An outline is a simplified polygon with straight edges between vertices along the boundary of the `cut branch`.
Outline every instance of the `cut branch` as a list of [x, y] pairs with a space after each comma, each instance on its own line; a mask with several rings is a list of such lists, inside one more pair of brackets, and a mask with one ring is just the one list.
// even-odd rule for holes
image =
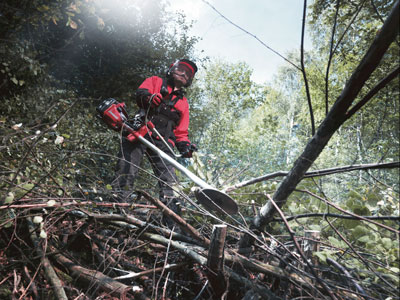
[[55, 295], [58, 300], [69, 300], [65, 292], [61, 281], [58, 277], [48, 258], [46, 257], [44, 252], [42, 251], [40, 243], [35, 231], [35, 227], [32, 219], [28, 216], [27, 222], [31, 237], [31, 239], [35, 247], [35, 250], [41, 258], [44, 270], [47, 278], [51, 284], [54, 291]]
[[207, 272], [207, 276], [212, 287], [216, 295], [220, 299], [226, 290], [227, 286], [224, 276], [223, 272], [224, 264], [224, 252], [225, 242], [227, 227], [226, 225], [214, 225], [213, 230], [207, 261], [207, 267], [209, 268]]
[[144, 197], [145, 198], [150, 201], [160, 209], [162, 210], [163, 214], [173, 219], [179, 226], [179, 227], [194, 238], [198, 240], [207, 246], [210, 245], [210, 240], [201, 235], [200, 233], [187, 222], [182, 218], [176, 214], [159, 200], [151, 196], [147, 192], [143, 191], [140, 191]]
[[[189, 257], [198, 263], [204, 266], [207, 264], [207, 259], [201, 255], [191, 249], [185, 245], [175, 241], [171, 241], [159, 235], [154, 234], [144, 233], [143, 236], [145, 238], [164, 245], [168, 245], [169, 244], [176, 249], [185, 255]], [[225, 267], [224, 270], [228, 275], [231, 278], [237, 282], [246, 286], [250, 287], [258, 292], [261, 291], [263, 292], [263, 295], [268, 295], [269, 299], [280, 299], [268, 289], [258, 284], [254, 284], [249, 280], [239, 275], [227, 267]]]
[[[122, 299], [126, 299], [127, 293], [133, 293], [133, 287], [126, 285], [115, 280], [110, 277], [105, 275], [99, 271], [93, 270], [88, 269], [75, 264], [71, 260], [64, 256], [60, 254], [55, 254], [54, 256], [58, 262], [66, 268], [70, 272], [73, 277], [82, 281], [86, 284], [94, 284], [100, 288], [101, 290], [109, 293]], [[139, 292], [135, 292], [136, 296], [141, 299], [150, 299], [146, 297], [146, 296]]]

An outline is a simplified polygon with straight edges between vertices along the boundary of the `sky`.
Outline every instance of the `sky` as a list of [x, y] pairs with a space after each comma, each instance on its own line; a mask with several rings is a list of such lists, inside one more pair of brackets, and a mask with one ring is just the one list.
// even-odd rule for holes
[[[212, 57], [220, 58], [231, 63], [242, 61], [248, 64], [253, 70], [252, 79], [258, 83], [269, 82], [277, 71], [278, 67], [285, 64], [285, 60], [264, 46], [252, 36], [242, 31], [223, 18], [211, 7], [201, 0], [171, 0], [171, 9], [183, 11], [189, 20], [195, 20], [194, 26], [190, 34], [203, 38], [196, 46], [197, 53], [204, 49], [203, 55]], [[268, 46], [286, 58], [288, 52], [293, 50], [300, 51], [302, 20], [304, 0], [207, 0], [210, 4], [233, 23], [255, 36]], [[310, 44], [309, 39], [305, 39], [305, 49], [307, 50]]]

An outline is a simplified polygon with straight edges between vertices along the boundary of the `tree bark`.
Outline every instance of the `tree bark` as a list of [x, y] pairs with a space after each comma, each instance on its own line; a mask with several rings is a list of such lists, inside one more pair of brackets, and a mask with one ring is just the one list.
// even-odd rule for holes
[[[372, 44], [360, 63], [348, 81], [340, 95], [324, 120], [319, 127], [316, 133], [307, 144], [303, 152], [296, 161], [293, 167], [289, 173], [285, 178], [273, 196], [273, 200], [277, 203], [278, 207], [282, 207], [289, 196], [293, 191], [322, 151], [338, 128], [342, 125], [347, 118], [347, 113], [353, 102], [361, 89], [372, 73], [377, 67], [385, 53], [398, 34], [399, 28], [399, 1], [397, 1], [394, 6], [390, 14], [375, 38]], [[255, 228], [262, 229], [269, 223], [276, 211], [270, 200], [261, 209], [259, 215], [255, 218], [254, 222]]]
[[[55, 254], [54, 256], [58, 262], [66, 268], [70, 272], [73, 277], [82, 281], [86, 284], [94, 284], [100, 288], [101, 290], [116, 296], [120, 299], [128, 299], [127, 294], [129, 293], [133, 295], [133, 291], [132, 287], [119, 282], [104, 274], [98, 271], [85, 268], [75, 264], [71, 260], [60, 254]], [[150, 299], [141, 293], [137, 292], [135, 294], [136, 298], [145, 299]], [[132, 299], [133, 297], [129, 297]]]
[[31, 217], [27, 218], [28, 227], [30, 231], [31, 239], [35, 247], [35, 250], [41, 258], [41, 262], [42, 262], [45, 274], [52, 286], [56, 299], [61, 300], [69, 300], [65, 292], [61, 281], [58, 277], [48, 258], [46, 257], [44, 252], [42, 251], [40, 243], [35, 231], [35, 227]]
[[214, 225], [212, 235], [207, 261], [207, 265], [208, 269], [207, 272], [207, 276], [212, 287], [215, 293], [215, 297], [220, 300], [227, 288], [226, 280], [223, 273], [224, 263], [224, 251], [227, 228], [227, 225]]

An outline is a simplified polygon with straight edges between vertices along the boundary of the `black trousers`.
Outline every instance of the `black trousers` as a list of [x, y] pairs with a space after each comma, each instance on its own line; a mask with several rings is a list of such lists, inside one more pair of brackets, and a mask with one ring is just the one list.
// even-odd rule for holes
[[[152, 166], [154, 174], [158, 179], [160, 201], [168, 202], [173, 198], [175, 198], [172, 186], [177, 183], [177, 179], [174, 167], [160, 157], [153, 151], [140, 142], [130, 142], [124, 139], [123, 138], [121, 145], [115, 172], [115, 177], [112, 183], [113, 190], [118, 194], [119, 201], [124, 202], [130, 202], [129, 197], [134, 190], [134, 182], [137, 175], [144, 155], [146, 155]], [[160, 149], [166, 153], [172, 156], [168, 148], [159, 140], [152, 139], [147, 136], [148, 139]]]

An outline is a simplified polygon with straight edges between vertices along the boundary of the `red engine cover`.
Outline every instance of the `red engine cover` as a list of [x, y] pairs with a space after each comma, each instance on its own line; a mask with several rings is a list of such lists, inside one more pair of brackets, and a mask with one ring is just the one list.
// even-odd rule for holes
[[114, 104], [105, 110], [103, 115], [102, 118], [105, 123], [114, 130], [119, 131], [121, 130], [123, 124], [127, 119], [127, 113], [125, 109], [125, 103], [117, 103], [119, 104]]

